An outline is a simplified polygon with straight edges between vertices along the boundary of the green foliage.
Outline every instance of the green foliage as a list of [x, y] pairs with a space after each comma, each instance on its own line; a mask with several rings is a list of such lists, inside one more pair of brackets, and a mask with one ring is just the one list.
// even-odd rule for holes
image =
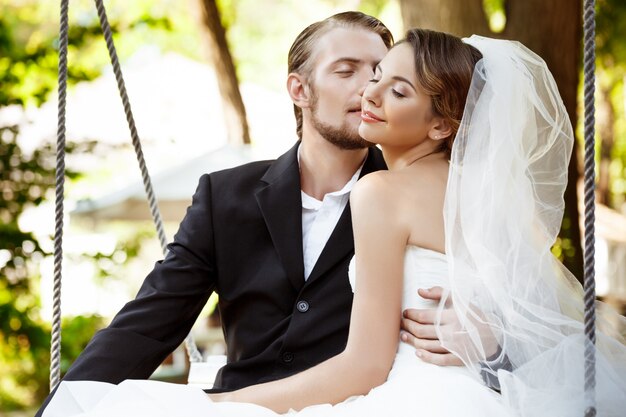
[[217, 5], [220, 15], [221, 22], [223, 26], [226, 31], [234, 24], [237, 19], [237, 9], [234, 0], [217, 0]]
[[[18, 131], [14, 126], [0, 127], [0, 189], [2, 193], [0, 205], [0, 402], [4, 411], [39, 404], [47, 394], [50, 358], [50, 326], [40, 318], [39, 285], [39, 263], [48, 253], [43, 249], [33, 233], [21, 230], [19, 223], [20, 215], [28, 208], [42, 203], [54, 184], [54, 155], [51, 145], [42, 146], [31, 154], [24, 154], [17, 141]], [[64, 373], [85, 346], [96, 330], [102, 327], [104, 321], [98, 316], [79, 316], [71, 319], [65, 319], [62, 328], [62, 355], [61, 369]], [[112, 254], [99, 254], [94, 261], [99, 265], [101, 276], [114, 272], [102, 266], [104, 261], [118, 269], [137, 254], [144, 236], [153, 236], [155, 232], [144, 232], [121, 243]], [[68, 150], [89, 148], [94, 145], [89, 143], [78, 147], [70, 146]], [[67, 174], [70, 179], [76, 179], [78, 175], [68, 169]]]
[[616, 67], [620, 67], [622, 72], [626, 69], [626, 44], [623, 39], [626, 33], [626, 3], [622, 0], [598, 0], [596, 4], [596, 37], [597, 47], [596, 52], [602, 64], [606, 66]]
[[52, 154], [49, 147], [35, 150], [32, 155], [24, 155], [16, 140], [18, 132], [14, 126], [0, 126], [0, 184], [2, 195], [0, 203], [0, 254], [2, 261], [0, 265], [0, 281], [4, 288], [9, 290], [15, 295], [10, 303], [15, 303], [20, 295], [32, 293], [28, 277], [36, 272], [29, 262], [41, 259], [45, 254], [34, 235], [29, 232], [24, 232], [20, 229], [18, 221], [20, 216], [26, 208], [40, 204], [49, 188], [54, 184], [50, 163]]
[[0, 297], [3, 301], [10, 300], [0, 304], [0, 400], [2, 404], [2, 409], [6, 411], [34, 404], [35, 399], [41, 399], [47, 388], [48, 371], [44, 368], [50, 364], [49, 356], [50, 335], [45, 326], [36, 319], [37, 300], [25, 299], [23, 295], [17, 298], [3, 280], [0, 284]]
[[380, 16], [383, 10], [387, 5], [389, 3], [388, 0], [361, 0], [358, 9], [364, 13], [368, 14], [372, 16]]
[[114, 249], [110, 252], [83, 253], [77, 256], [66, 254], [65, 258], [69, 260], [77, 263], [81, 261], [89, 261], [93, 263], [95, 267], [94, 277], [98, 282], [102, 282], [113, 279], [122, 279], [126, 277], [125, 270], [131, 261], [137, 257], [147, 241], [156, 238], [156, 233], [153, 223], [147, 222], [143, 229], [138, 225], [131, 235], [119, 239]]
[[[620, 115], [625, 114], [624, 101], [626, 90], [625, 86], [626, 72], [626, 44], [623, 40], [626, 36], [626, 2], [619, 0], [599, 0], [596, 4], [597, 79], [598, 84], [608, 95], [604, 98], [613, 110], [616, 117], [613, 123], [608, 130], [612, 132], [613, 140], [609, 170], [610, 179], [611, 205], [619, 210], [626, 201], [626, 121]], [[597, 141], [598, 149], [605, 138], [600, 137]], [[596, 109], [606, 111], [601, 105]]]
[[613, 206], [618, 208], [626, 202], [626, 118], [618, 116], [626, 114], [626, 100], [623, 99], [626, 97], [626, 87], [623, 76], [620, 81], [613, 86], [610, 97], [617, 117], [613, 127], [614, 141], [611, 159], [610, 171], [611, 181], [610, 188], [613, 195]]
[[500, 33], [504, 30], [506, 23], [506, 17], [505, 0], [483, 0], [483, 7], [488, 23], [490, 30], [496, 33]]
[[[0, 188], [2, 195], [0, 202], [0, 277], [0, 398], [4, 411], [34, 404], [43, 399], [48, 389], [50, 334], [49, 326], [42, 321], [39, 314], [40, 305], [37, 287], [39, 280], [38, 266], [41, 259], [47, 255], [32, 232], [21, 231], [18, 219], [25, 209], [40, 204], [54, 183], [53, 170], [53, 152], [49, 145], [36, 149], [30, 156], [23, 153], [17, 142], [18, 130], [13, 126], [0, 126]], [[74, 359], [80, 346], [84, 346], [91, 335], [95, 326], [101, 325], [101, 319], [94, 317], [80, 317], [66, 321], [63, 344], [65, 365]], [[76, 176], [70, 171], [69, 177]]]
[[[43, 324], [37, 319], [31, 318], [31, 314], [25, 314], [7, 304], [0, 303], [0, 398], [1, 410], [10, 411], [40, 404], [49, 391], [50, 342], [50, 330], [49, 325]], [[83, 350], [94, 333], [103, 326], [103, 319], [98, 316], [79, 316], [72, 318], [65, 318], [62, 323], [61, 360], [61, 372], [65, 373], [78, 354]], [[8, 291], [0, 286], [0, 299], [6, 299]]]
[[[97, 315], [90, 315], [88, 316], [78, 316], [70, 318], [64, 318], [62, 322], [61, 359], [61, 374], [65, 374], [73, 362], [84, 349], [95, 333], [104, 326], [104, 322], [103, 318]], [[46, 379], [49, 374], [48, 369], [45, 369]], [[51, 337], [48, 332], [47, 337]]]
[[[58, 6], [54, 3], [47, 5], [32, 1], [24, 3], [6, 0], [0, 0], [3, 12], [0, 16], [0, 83], [3, 87], [0, 91], [0, 107], [11, 104], [30, 105], [39, 105], [46, 101], [51, 92], [56, 88], [58, 65], [58, 22], [49, 18], [45, 14], [55, 12], [54, 17], [58, 15]], [[70, 14], [70, 25], [68, 33], [68, 82], [71, 84], [96, 78], [109, 59], [105, 48], [98, 18], [93, 3], [89, 12], [79, 10]], [[165, 11], [159, 15], [153, 15], [145, 8], [131, 13], [132, 19], [116, 19], [109, 16], [112, 31], [116, 40], [121, 33], [139, 33], [143, 36], [153, 33], [170, 33], [175, 26]], [[123, 58], [127, 49], [117, 47]]]
[[[56, 86], [58, 65], [56, 27], [49, 25], [41, 25], [40, 17], [41, 7], [34, 3], [27, 3], [21, 7], [17, 7], [10, 4], [2, 4], [3, 9], [10, 12], [0, 14], [0, 83], [3, 87], [0, 91], [0, 107], [11, 104], [30, 105], [41, 105]], [[89, 41], [99, 34], [99, 26], [92, 24], [85, 26], [75, 25], [68, 33], [69, 43], [75, 47], [79, 47]], [[70, 68], [69, 78], [72, 82], [92, 79], [99, 75], [98, 69], [88, 66], [75, 66]]]

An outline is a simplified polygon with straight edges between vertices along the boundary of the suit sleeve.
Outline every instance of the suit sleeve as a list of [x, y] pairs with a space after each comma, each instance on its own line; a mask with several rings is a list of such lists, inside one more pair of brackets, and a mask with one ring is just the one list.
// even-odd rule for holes
[[496, 372], [501, 369], [507, 371], [513, 371], [513, 366], [509, 358], [506, 354], [502, 354], [502, 350], [499, 346], [497, 352], [489, 358], [488, 357], [486, 362], [481, 362], [480, 365], [481, 369], [480, 374], [486, 386], [500, 393], [500, 383]]
[[[167, 246], [169, 251], [164, 260], [157, 262], [154, 268], [145, 279], [135, 299], [126, 304], [118, 313], [109, 326], [96, 334], [65, 375], [64, 380], [91, 380], [118, 383], [126, 379], [147, 379], [170, 352], [180, 345], [190, 330], [216, 285], [216, 275], [213, 221], [212, 217], [211, 178], [205, 174], [200, 181], [192, 202], [172, 243]], [[52, 396], [49, 396], [37, 415], [41, 414]]]

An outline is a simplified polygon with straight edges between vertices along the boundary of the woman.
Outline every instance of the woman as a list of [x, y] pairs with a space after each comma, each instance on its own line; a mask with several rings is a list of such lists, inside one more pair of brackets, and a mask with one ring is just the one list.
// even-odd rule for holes
[[[473, 37], [465, 42], [448, 34], [414, 29], [384, 57], [363, 94], [361, 136], [381, 146], [390, 171], [372, 173], [360, 181], [351, 194], [356, 255], [350, 274], [355, 292], [348, 344], [342, 353], [306, 371], [283, 380], [252, 386], [230, 393], [211, 395], [212, 403], [194, 388], [128, 380], [117, 388], [97, 383], [63, 383], [59, 390], [87, 389], [92, 397], [83, 415], [162, 415], [261, 416], [301, 409], [298, 415], [404, 415], [445, 416], [570, 415], [584, 411], [583, 381], [578, 377], [583, 364], [579, 288], [549, 251], [562, 220], [562, 199], [573, 138], [571, 127], [553, 80], [542, 60], [517, 43]], [[416, 289], [438, 285], [448, 289], [439, 307], [437, 334], [432, 334], [434, 348], [447, 348], [463, 360], [464, 367], [438, 367], [415, 357], [413, 348], [397, 340], [402, 309], [430, 307], [427, 301], [415, 304]], [[617, 338], [600, 335], [598, 355], [599, 415], [619, 415], [626, 399], [625, 348]], [[480, 373], [499, 377], [502, 396], [484, 386]], [[458, 319], [447, 324], [443, 314], [445, 304], [452, 305]], [[62, 415], [53, 399], [44, 416]]]

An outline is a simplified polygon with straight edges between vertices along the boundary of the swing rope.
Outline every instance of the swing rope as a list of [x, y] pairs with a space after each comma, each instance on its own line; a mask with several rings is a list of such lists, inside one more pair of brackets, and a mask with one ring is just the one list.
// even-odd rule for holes
[[[59, 92], [57, 144], [55, 235], [55, 248], [54, 252], [55, 264], [53, 305], [54, 303], [52, 334], [50, 388], [54, 389], [60, 380], [61, 303], [61, 271], [62, 257], [63, 212], [65, 169], [65, 122], [66, 100], [68, 32], [69, 28], [68, 15], [68, 0], [62, 0], [61, 7], [59, 69]], [[95, 0], [101, 28], [103, 32], [131, 135], [132, 141], [141, 172], [144, 189], [147, 195], [151, 214], [156, 227], [158, 238], [165, 257], [167, 254], [167, 241], [160, 212], [146, 164], [122, 73], [113, 39], [112, 31], [106, 13], [103, 0]], [[191, 362], [202, 362], [202, 356], [198, 350], [191, 333], [186, 338], [184, 343]]]
[[61, 301], [62, 263], [63, 212], [65, 165], [65, 121], [67, 73], [68, 29], [68, 6], [69, 0], [61, 0], [60, 32], [59, 47], [58, 82], [59, 86], [58, 99], [58, 114], [55, 187], [55, 224], [54, 247], [54, 271], [53, 294], [53, 312], [51, 338], [50, 390], [54, 389], [60, 380], [61, 332]]
[[[107, 17], [105, 8], [102, 0], [95, 0], [101, 26], [106, 42], [107, 47], [123, 105], [131, 135], [132, 141], [142, 176], [142, 180], [149, 203], [150, 209], [164, 256], [167, 256], [167, 240], [164, 230], [163, 223], [156, 198], [143, 154], [141, 143], [137, 131], [128, 96], [122, 74], [121, 68], [113, 40], [112, 31]], [[191, 333], [189, 333], [184, 342], [189, 358], [191, 362], [202, 362], [202, 356], [198, 350]]]
[[156, 227], [159, 241], [164, 255], [167, 255], [167, 241], [158, 205], [153, 189], [151, 180], [146, 165], [140, 140], [138, 134], [126, 88], [113, 39], [112, 32], [102, 0], [95, 0], [101, 28], [103, 32], [118, 88], [123, 105], [134, 148], [141, 172], [144, 188], [147, 195], [151, 214]]
[[594, 260], [595, 252], [595, 212], [595, 105], [594, 101], [595, 85], [595, 0], [585, 0], [584, 5], [583, 23], [584, 29], [584, 130], [585, 152], [584, 168], [585, 236], [584, 265], [584, 296], [585, 364], [585, 394], [588, 407], [585, 411], [585, 417], [594, 417], [596, 412], [595, 388], [596, 384], [595, 371], [595, 298], [595, 264]]

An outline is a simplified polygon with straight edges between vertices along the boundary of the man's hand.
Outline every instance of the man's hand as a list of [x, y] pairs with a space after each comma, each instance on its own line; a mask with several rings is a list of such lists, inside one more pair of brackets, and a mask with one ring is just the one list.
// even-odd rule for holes
[[[458, 366], [463, 365], [462, 360], [443, 347], [437, 336], [435, 329], [436, 308], [430, 309], [410, 309], [404, 310], [401, 325], [402, 330], [401, 337], [403, 341], [412, 345], [416, 348], [416, 355], [426, 362], [444, 366]], [[429, 289], [419, 289], [418, 294], [423, 298], [435, 301], [440, 301], [443, 293], [443, 287], [436, 286]], [[443, 325], [453, 325], [459, 322], [454, 311], [450, 306], [446, 306], [442, 313], [441, 321]]]
[[[437, 336], [434, 325], [438, 308], [431, 309], [407, 309], [403, 313], [401, 337], [403, 341], [412, 345], [416, 348], [416, 355], [426, 361], [434, 364], [448, 366], [458, 366], [463, 365], [462, 360], [443, 347]], [[479, 334], [486, 360], [492, 355], [499, 351], [499, 344], [489, 325], [485, 323], [483, 314], [476, 309], [475, 314], [471, 320]], [[459, 347], [465, 343], [469, 344], [474, 343], [468, 338], [463, 339], [467, 332], [461, 331], [462, 327], [449, 299], [441, 314], [441, 326], [456, 337], [452, 342]], [[436, 286], [428, 289], [419, 289], [418, 293], [422, 298], [439, 302], [443, 294], [443, 287]]]

